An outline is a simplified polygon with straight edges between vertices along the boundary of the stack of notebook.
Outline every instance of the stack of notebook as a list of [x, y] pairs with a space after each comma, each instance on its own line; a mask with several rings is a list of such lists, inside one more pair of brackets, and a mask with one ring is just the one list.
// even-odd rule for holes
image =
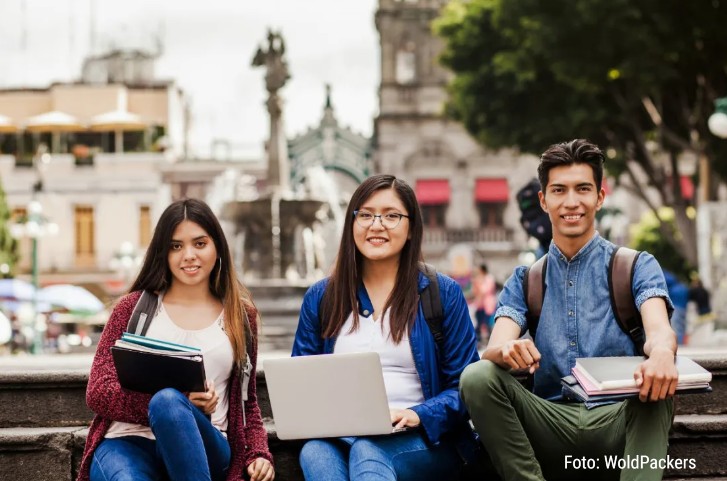
[[[572, 376], [567, 376], [561, 379], [564, 396], [569, 399], [587, 402], [607, 401], [625, 399], [637, 396], [640, 389], [634, 378], [634, 374], [639, 364], [643, 362], [646, 358], [638, 356], [627, 357], [577, 358], [575, 366], [572, 370]], [[682, 356], [677, 356], [676, 365], [679, 375], [677, 389], [677, 394], [698, 393], [710, 392], [711, 373], [690, 359]]]
[[177, 389], [182, 392], [205, 392], [205, 375], [203, 357], [201, 351], [197, 348], [128, 333], [124, 333], [111, 349], [113, 358], [120, 384], [123, 388], [135, 391], [152, 394], [162, 389], [169, 387]]

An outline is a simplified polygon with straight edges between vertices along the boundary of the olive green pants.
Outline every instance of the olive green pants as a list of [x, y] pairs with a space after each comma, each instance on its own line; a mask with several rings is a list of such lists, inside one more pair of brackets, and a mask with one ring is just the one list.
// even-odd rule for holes
[[661, 480], [667, 451], [668, 435], [672, 420], [673, 400], [642, 403], [636, 398], [614, 404], [588, 409], [581, 403], [555, 403], [542, 399], [528, 391], [507, 371], [488, 361], [480, 361], [467, 367], [460, 378], [460, 393], [470, 413], [474, 426], [498, 473], [504, 481], [519, 480], [603, 479], [614, 480]]

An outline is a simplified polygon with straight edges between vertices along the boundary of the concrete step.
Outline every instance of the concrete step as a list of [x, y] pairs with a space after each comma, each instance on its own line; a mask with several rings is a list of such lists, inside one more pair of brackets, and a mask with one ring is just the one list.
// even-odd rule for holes
[[[36, 427], [73, 426], [86, 424], [90, 422], [92, 414], [85, 404], [85, 391], [88, 378], [88, 371], [80, 369], [48, 371], [41, 370], [0, 372], [0, 406], [15, 406], [14, 410], [0, 410], [0, 428], [17, 427]], [[707, 358], [694, 357], [696, 361], [712, 372], [713, 376], [712, 384], [713, 392], [708, 394], [678, 396], [676, 403], [676, 414], [727, 414], [727, 356], [719, 357], [714, 356]], [[258, 401], [264, 418], [273, 418], [263, 367], [257, 373]]]
[[[73, 427], [33, 428], [0, 428], [0, 479], [10, 481], [34, 480], [39, 481], [62, 481], [75, 479], [88, 430], [85, 425]], [[695, 469], [671, 469], [667, 471], [665, 478], [688, 479], [720, 479], [727, 480], [727, 464], [723, 462], [727, 450], [727, 415], [679, 415], [675, 419], [668, 455], [672, 459], [694, 459]], [[303, 477], [298, 464], [298, 455], [302, 441], [282, 441], [277, 438], [273, 421], [266, 419], [266, 425], [270, 447], [275, 459], [277, 481], [302, 481]]]

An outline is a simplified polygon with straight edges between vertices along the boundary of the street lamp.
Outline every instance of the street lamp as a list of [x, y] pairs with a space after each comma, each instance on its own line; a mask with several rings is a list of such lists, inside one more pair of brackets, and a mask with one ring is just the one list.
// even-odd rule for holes
[[720, 138], [727, 139], [727, 97], [716, 99], [715, 104], [715, 112], [708, 118], [708, 126], [711, 133]]
[[38, 254], [38, 249], [39, 239], [47, 235], [56, 235], [58, 232], [58, 226], [43, 216], [41, 203], [36, 200], [32, 200], [27, 207], [27, 213], [25, 217], [12, 224], [10, 228], [12, 236], [19, 239], [26, 238], [31, 238], [31, 267], [32, 283], [34, 287], [32, 316], [28, 323], [32, 337], [32, 349], [33, 353], [40, 353], [42, 349], [42, 338], [38, 333], [46, 331], [45, 320], [38, 313], [39, 269]]
[[123, 277], [124, 289], [128, 289], [132, 276], [140, 266], [143, 258], [131, 241], [123, 241], [116, 252], [114, 252], [113, 257], [109, 263], [109, 267], [118, 273]]
[[[708, 119], [708, 128], [712, 134], [720, 138], [727, 139], [727, 97], [719, 98], [715, 101], [715, 111]], [[699, 199], [701, 205], [709, 201], [710, 175], [710, 169], [708, 159], [706, 154], [702, 152], [699, 158], [700, 192]]]

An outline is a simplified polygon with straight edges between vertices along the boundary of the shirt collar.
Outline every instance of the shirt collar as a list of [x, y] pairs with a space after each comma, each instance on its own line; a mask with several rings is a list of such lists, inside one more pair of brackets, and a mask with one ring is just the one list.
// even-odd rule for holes
[[[594, 247], [600, 243], [601, 238], [599, 233], [595, 231], [593, 236], [569, 261], [579, 260], [578, 259], [587, 255]], [[567, 258], [560, 250], [556, 245], [554, 241], [551, 241], [549, 252], [554, 258], [559, 259], [565, 262], [569, 262]]]

